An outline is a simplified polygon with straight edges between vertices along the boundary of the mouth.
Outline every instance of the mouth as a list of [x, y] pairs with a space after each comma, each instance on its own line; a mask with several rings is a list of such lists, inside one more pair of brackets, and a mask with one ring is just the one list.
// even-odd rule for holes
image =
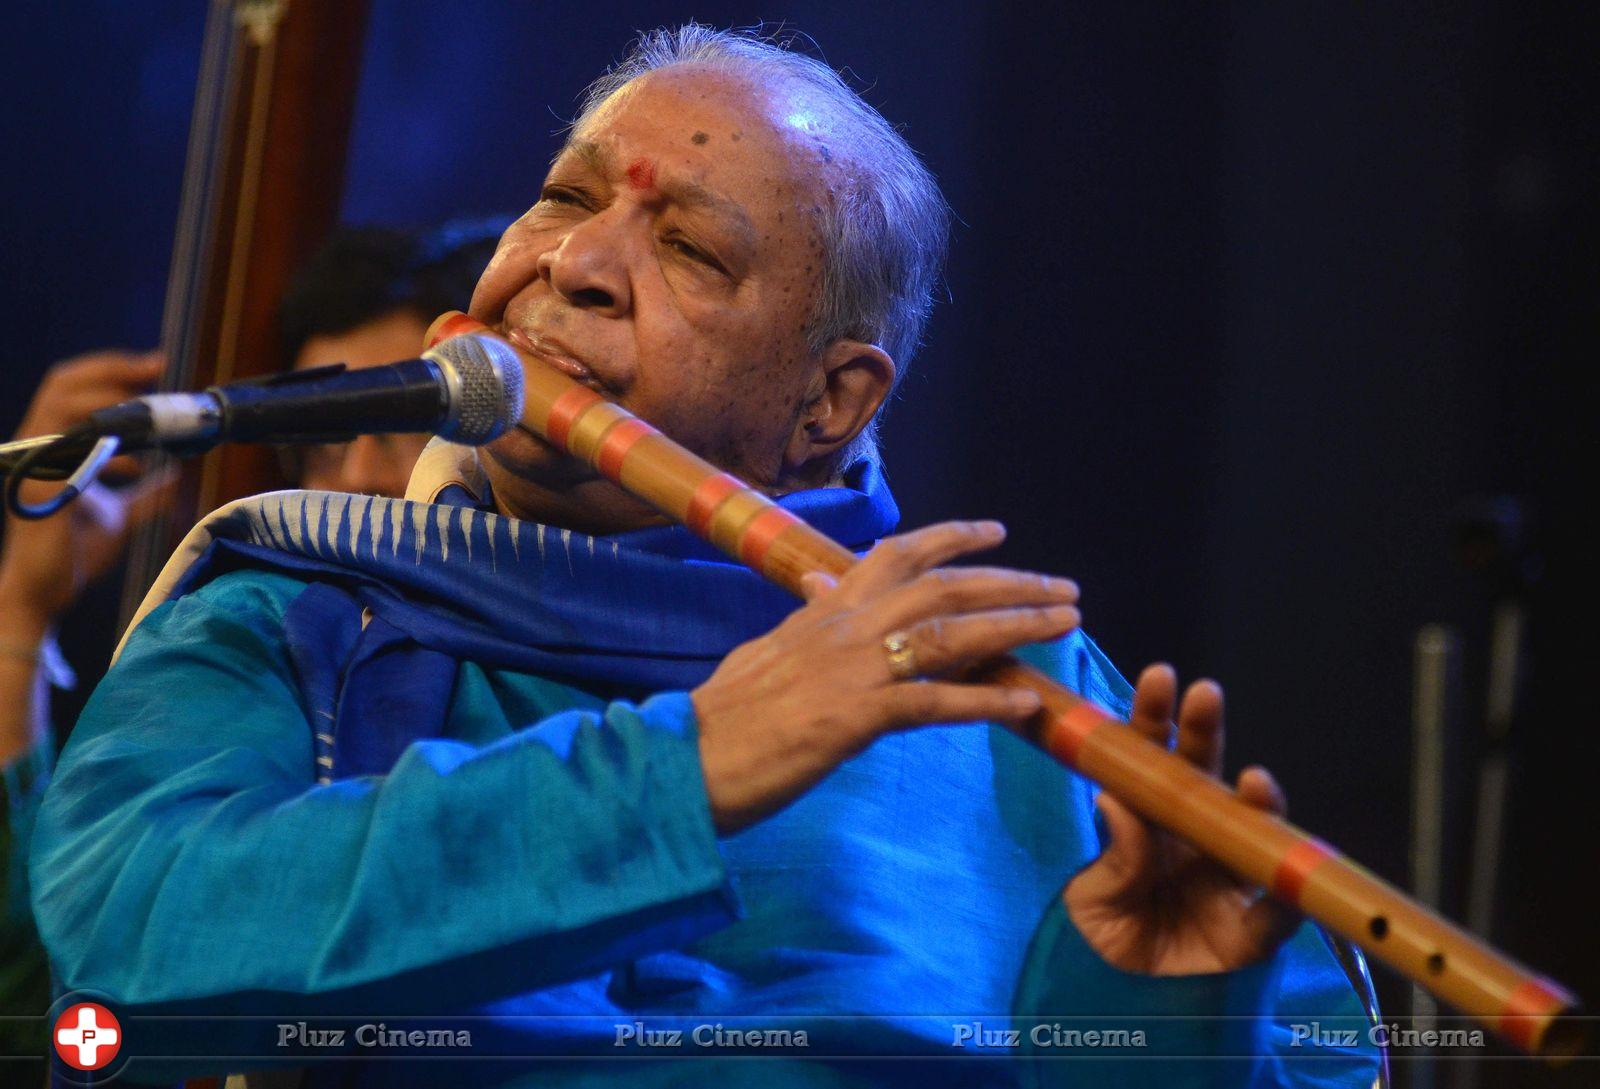
[[579, 360], [575, 353], [560, 343], [540, 335], [513, 328], [502, 331], [503, 335], [515, 346], [581, 383], [599, 392], [606, 391], [604, 385], [589, 366]]

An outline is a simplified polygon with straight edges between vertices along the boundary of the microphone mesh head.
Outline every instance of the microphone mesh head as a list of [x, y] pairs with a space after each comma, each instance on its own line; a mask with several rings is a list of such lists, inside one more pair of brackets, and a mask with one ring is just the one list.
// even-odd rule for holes
[[437, 433], [450, 441], [479, 446], [495, 439], [521, 418], [524, 396], [522, 368], [515, 349], [493, 337], [468, 334], [452, 337], [439, 343], [424, 356], [438, 364], [445, 373], [451, 400], [449, 418]]

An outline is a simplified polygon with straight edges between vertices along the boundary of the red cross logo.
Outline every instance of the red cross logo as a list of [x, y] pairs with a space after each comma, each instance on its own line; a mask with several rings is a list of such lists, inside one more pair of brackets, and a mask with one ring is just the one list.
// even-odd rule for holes
[[79, 1070], [96, 1070], [111, 1062], [119, 1050], [121, 1039], [120, 1025], [108, 1009], [95, 1003], [79, 1003], [68, 1008], [57, 1019], [54, 1026], [54, 1044], [57, 1054], [70, 1066]]

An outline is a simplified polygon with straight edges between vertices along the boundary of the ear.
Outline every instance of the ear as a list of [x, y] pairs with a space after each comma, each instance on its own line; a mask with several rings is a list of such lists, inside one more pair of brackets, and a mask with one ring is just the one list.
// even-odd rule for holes
[[803, 478], [816, 466], [843, 448], [867, 426], [893, 386], [896, 368], [892, 359], [878, 345], [842, 338], [832, 343], [820, 354], [785, 453], [784, 475]]

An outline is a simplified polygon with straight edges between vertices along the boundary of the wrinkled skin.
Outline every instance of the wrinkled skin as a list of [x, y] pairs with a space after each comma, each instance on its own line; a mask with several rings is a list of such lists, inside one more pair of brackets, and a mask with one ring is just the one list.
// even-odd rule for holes
[[[619, 92], [572, 138], [553, 166], [538, 203], [507, 231], [474, 296], [471, 312], [659, 427], [689, 448], [753, 483], [778, 492], [824, 480], [833, 455], [870, 419], [893, 381], [894, 364], [879, 347], [845, 339], [812, 353], [805, 331], [820, 285], [821, 247], [812, 210], [829, 197], [828, 182], [839, 170], [822, 159], [828, 136], [803, 98], [697, 68], [651, 74]], [[659, 520], [637, 502], [520, 431], [490, 446], [486, 469], [507, 511], [593, 531], [615, 531]]]

